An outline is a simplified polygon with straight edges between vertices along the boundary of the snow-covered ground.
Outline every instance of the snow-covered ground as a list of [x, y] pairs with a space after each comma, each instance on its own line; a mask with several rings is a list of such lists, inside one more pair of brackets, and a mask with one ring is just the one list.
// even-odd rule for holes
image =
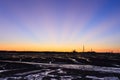
[[62, 68], [75, 69], [81, 70], [94, 71], [106, 72], [111, 73], [120, 73], [120, 68], [110, 67], [105, 67], [90, 65], [83, 65], [69, 64], [54, 64], [42, 63], [28, 62], [12, 61], [2, 61], [5, 62], [18, 63], [22, 63], [26, 64], [37, 65], [41, 67], [44, 66], [42, 67], [46, 66], [49, 67], [47, 66], [52, 67], [58, 67]]
[[[84, 79], [101, 80], [120, 80], [120, 68], [112, 67], [105, 67], [90, 65], [85, 65], [69, 64], [62, 64], [42, 63], [28, 62], [12, 61], [3, 61], [1, 62], [17, 63], [29, 64], [33, 65], [37, 66], [36, 65], [40, 67], [40, 69], [23, 72], [19, 72], [21, 73], [17, 72], [17, 73], [10, 76], [5, 75], [7, 76], [5, 77], [0, 77], [0, 80], [71, 80], [75, 79], [79, 80]], [[0, 74], [4, 73], [2, 72], [12, 71], [12, 68], [10, 71], [10, 69], [8, 70], [0, 70]], [[94, 75], [97, 73], [99, 75]], [[109, 75], [104, 75], [104, 74], [108, 74]], [[91, 72], [93, 73], [90, 73]]]

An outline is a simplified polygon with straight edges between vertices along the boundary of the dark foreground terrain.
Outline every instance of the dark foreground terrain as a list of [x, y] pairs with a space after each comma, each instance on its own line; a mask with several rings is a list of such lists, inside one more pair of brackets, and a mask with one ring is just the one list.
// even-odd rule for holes
[[24, 52], [6, 51], [0, 51], [0, 80], [120, 80], [120, 54], [116, 53], [117, 54], [108, 53], [104, 53], [86, 52], [82, 53], [72, 52]]

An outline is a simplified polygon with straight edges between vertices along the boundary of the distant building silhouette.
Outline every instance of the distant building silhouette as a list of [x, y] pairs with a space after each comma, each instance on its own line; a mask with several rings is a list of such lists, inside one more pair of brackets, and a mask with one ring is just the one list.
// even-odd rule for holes
[[73, 53], [76, 53], [78, 51], [74, 50], [73, 49]]

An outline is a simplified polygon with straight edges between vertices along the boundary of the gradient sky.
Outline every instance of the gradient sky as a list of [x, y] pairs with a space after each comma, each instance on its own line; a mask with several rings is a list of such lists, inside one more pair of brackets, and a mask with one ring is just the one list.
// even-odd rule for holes
[[0, 0], [0, 49], [3, 50], [19, 50], [46, 51], [73, 51], [71, 50], [75, 49], [78, 51], [82, 51], [82, 47], [83, 45], [85, 46], [85, 50], [87, 51], [91, 50], [91, 48], [96, 51], [105, 51], [110, 52], [108, 51], [120, 52], [120, 0]]

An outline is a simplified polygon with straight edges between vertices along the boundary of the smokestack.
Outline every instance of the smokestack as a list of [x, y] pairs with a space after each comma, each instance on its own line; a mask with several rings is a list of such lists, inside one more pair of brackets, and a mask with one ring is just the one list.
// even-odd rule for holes
[[85, 51], [84, 44], [83, 46], [83, 53]]

